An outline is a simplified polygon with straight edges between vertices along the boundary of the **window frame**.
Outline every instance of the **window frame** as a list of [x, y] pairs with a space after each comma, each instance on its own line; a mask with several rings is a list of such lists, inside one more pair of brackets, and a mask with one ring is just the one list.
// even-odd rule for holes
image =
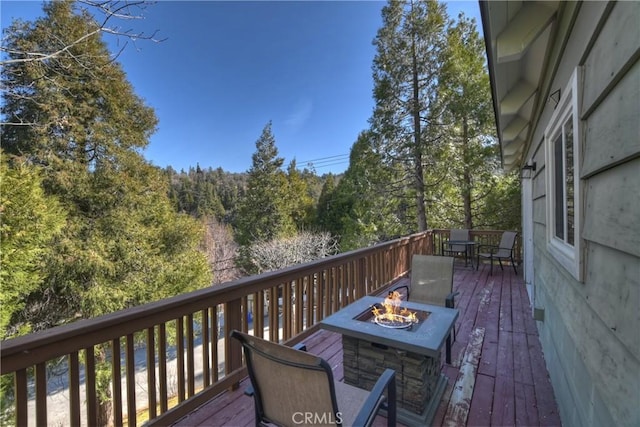
[[[582, 131], [579, 110], [581, 103], [582, 72], [581, 67], [577, 67], [572, 74], [559, 102], [550, 119], [544, 133], [545, 142], [546, 198], [546, 232], [547, 250], [555, 259], [579, 281], [583, 281], [583, 242], [581, 236], [583, 192], [583, 185], [580, 176], [582, 152]], [[563, 137], [565, 126], [570, 120], [573, 128], [572, 154], [573, 158], [573, 246], [568, 242], [566, 182], [566, 167], [565, 163], [566, 153], [565, 141]], [[556, 237], [557, 202], [556, 179], [556, 161], [555, 146], [558, 136], [563, 136], [562, 145], [563, 179], [565, 183], [563, 187], [563, 222], [564, 238]]]

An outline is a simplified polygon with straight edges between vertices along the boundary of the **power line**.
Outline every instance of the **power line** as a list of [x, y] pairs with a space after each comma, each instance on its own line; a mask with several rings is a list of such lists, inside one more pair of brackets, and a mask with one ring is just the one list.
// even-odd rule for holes
[[329, 156], [300, 162], [300, 164], [308, 166], [316, 169], [334, 166], [349, 163], [349, 154], [341, 154], [339, 155]]
[[349, 156], [349, 154], [342, 154], [338, 155], [330, 156], [319, 158], [303, 161], [301, 161], [301, 163], [305, 163], [314, 162], [324, 161], [330, 159], [340, 158], [344, 158]]

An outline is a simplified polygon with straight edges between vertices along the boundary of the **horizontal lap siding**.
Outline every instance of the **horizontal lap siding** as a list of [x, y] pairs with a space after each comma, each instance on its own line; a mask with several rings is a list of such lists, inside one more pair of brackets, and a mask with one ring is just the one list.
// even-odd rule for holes
[[588, 307], [580, 318], [574, 319], [578, 339], [576, 343], [582, 355], [580, 362], [591, 375], [591, 389], [586, 382], [577, 384], [576, 388], [591, 390], [587, 414], [591, 416], [590, 423], [609, 421], [608, 414], [616, 425], [640, 425], [640, 411], [636, 402], [640, 391], [640, 335], [637, 331], [640, 318], [637, 304], [640, 298], [640, 147], [640, 65], [638, 61], [640, 49], [640, 2], [617, 2], [613, 8], [585, 61], [584, 68], [583, 116], [584, 124], [584, 154], [581, 174], [586, 177], [585, 218], [583, 236], [587, 243], [586, 279], [583, 292], [584, 302]]
[[633, 160], [599, 174], [586, 181], [587, 190], [585, 204], [586, 211], [583, 238], [590, 242], [594, 242], [617, 251], [640, 257], [640, 158]]
[[640, 97], [640, 62], [636, 61], [630, 69], [613, 89], [591, 113], [585, 120], [585, 149], [581, 173], [583, 177], [592, 175], [598, 171], [603, 170], [640, 154]]
[[563, 423], [567, 425], [640, 425], [640, 411], [636, 402], [640, 392], [640, 335], [637, 330], [640, 320], [637, 304], [640, 299], [640, 149], [640, 28], [640, 2], [584, 2], [581, 6], [560, 64], [554, 71], [551, 89], [564, 88], [576, 66], [583, 65], [582, 101], [579, 114], [582, 121], [582, 153], [581, 176], [584, 180], [582, 237], [585, 242], [585, 283], [578, 282], [547, 252], [546, 231], [546, 210], [544, 150], [544, 132], [554, 109], [547, 105], [534, 132], [529, 157], [535, 159], [538, 167], [533, 182], [534, 260], [536, 306], [545, 310], [545, 321], [537, 323], [548, 369], [551, 376]]

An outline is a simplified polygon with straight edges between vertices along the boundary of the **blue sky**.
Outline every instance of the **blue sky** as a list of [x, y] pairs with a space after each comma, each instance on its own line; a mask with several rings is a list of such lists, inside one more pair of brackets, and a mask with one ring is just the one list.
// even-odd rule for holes
[[[375, 52], [372, 42], [381, 24], [381, 10], [385, 3], [377, 1], [260, 1], [256, 2], [186, 1], [160, 1], [146, 9], [144, 19], [123, 23], [135, 32], [157, 33], [162, 42], [139, 41], [128, 44], [118, 59], [138, 95], [154, 109], [159, 120], [158, 128], [143, 155], [154, 164], [163, 167], [170, 165], [177, 171], [199, 163], [201, 167], [221, 167], [228, 172], [243, 172], [249, 169], [256, 142], [266, 124], [270, 121], [280, 155], [288, 165], [293, 158], [301, 168], [311, 160], [318, 174], [343, 172], [348, 166], [348, 154], [359, 133], [367, 128], [374, 104], [372, 96], [372, 65]], [[1, 23], [4, 29], [14, 17], [30, 21], [42, 13], [41, 1], [4, 1], [0, 3]], [[454, 1], [447, 4], [450, 17], [455, 18], [460, 10], [479, 21], [478, 1]], [[125, 40], [106, 37], [113, 52], [119, 50]]]

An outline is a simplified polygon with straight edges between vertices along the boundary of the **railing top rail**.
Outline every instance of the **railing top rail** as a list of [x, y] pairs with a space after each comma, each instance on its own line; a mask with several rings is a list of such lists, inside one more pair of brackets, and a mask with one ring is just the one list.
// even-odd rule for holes
[[[32, 354], [47, 348], [46, 354], [50, 359], [100, 343], [106, 342], [174, 319], [188, 313], [193, 313], [208, 307], [234, 300], [250, 294], [273, 287], [290, 280], [338, 266], [350, 261], [364, 258], [385, 248], [390, 249], [410, 242], [432, 231], [428, 231], [400, 238], [366, 248], [359, 249], [303, 264], [240, 279], [112, 313], [91, 319], [85, 319], [27, 335], [3, 341], [0, 350], [0, 355], [3, 359], [21, 354]], [[2, 363], [2, 374], [10, 372]]]

